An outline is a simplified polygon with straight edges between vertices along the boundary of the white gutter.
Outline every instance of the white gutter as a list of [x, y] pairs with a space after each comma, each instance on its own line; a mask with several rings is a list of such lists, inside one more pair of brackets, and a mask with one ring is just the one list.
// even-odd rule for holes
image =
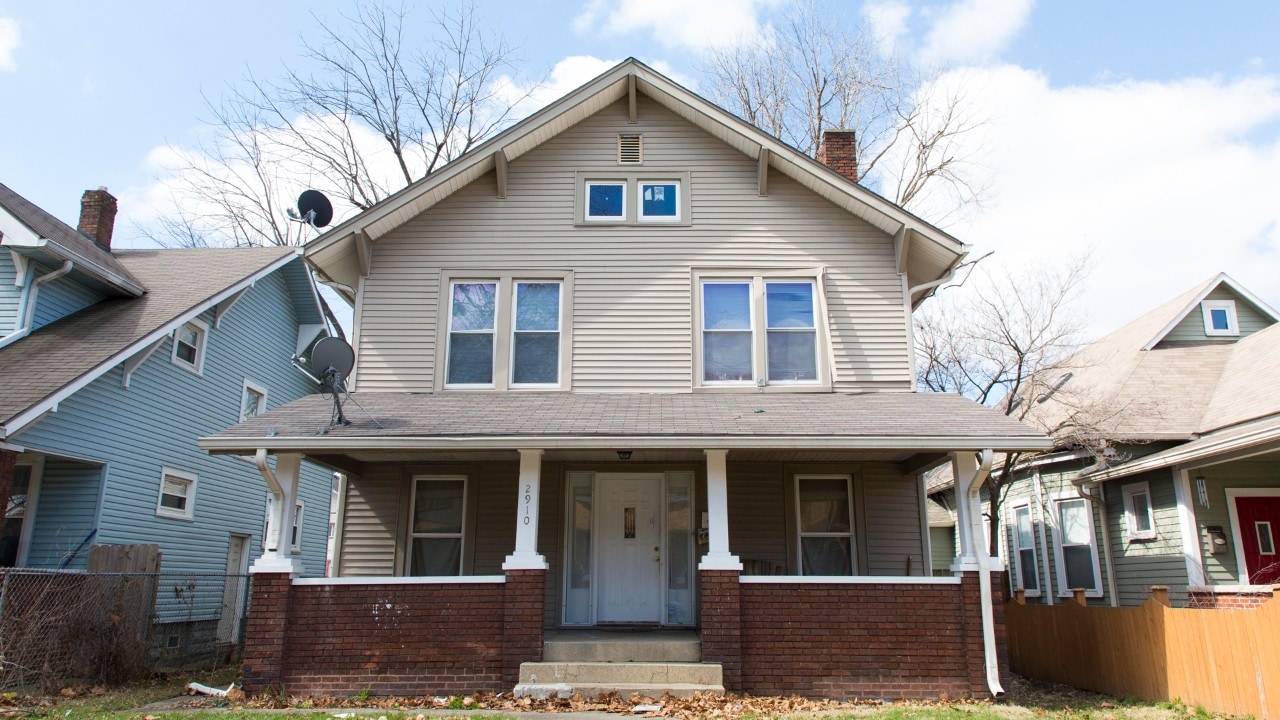
[[[1000, 698], [1005, 692], [1000, 682], [997, 647], [995, 635], [992, 588], [988, 553], [984, 546], [981, 555], [977, 557], [977, 568], [980, 590], [980, 610], [982, 623], [987, 684], [994, 698]], [[982, 487], [990, 471], [994, 455], [992, 449], [984, 449], [979, 453], [980, 459], [978, 469], [967, 489], [969, 504], [968, 521], [970, 526], [969, 531], [971, 544], [983, 538], [981, 503], [980, 495]]]
[[0, 339], [0, 349], [25, 337], [30, 334], [37, 303], [39, 287], [46, 283], [66, 275], [73, 269], [74, 263], [70, 260], [65, 260], [62, 266], [57, 269], [45, 274], [34, 280], [29, 289], [24, 309], [24, 313], [21, 325], [11, 334]]

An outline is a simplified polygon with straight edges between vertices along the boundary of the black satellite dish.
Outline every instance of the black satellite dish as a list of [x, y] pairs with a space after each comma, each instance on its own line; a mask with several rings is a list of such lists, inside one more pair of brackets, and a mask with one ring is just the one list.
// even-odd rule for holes
[[346, 393], [345, 382], [355, 364], [355, 354], [351, 346], [341, 338], [333, 337], [325, 337], [318, 341], [312, 350], [310, 360], [311, 366], [319, 378], [322, 386], [333, 393], [333, 412], [331, 418], [331, 427], [335, 425], [349, 425], [350, 421], [345, 418], [342, 407], [342, 396]]
[[314, 227], [319, 228], [327, 226], [333, 219], [333, 207], [328, 198], [321, 192], [313, 189], [309, 189], [302, 192], [299, 196], [297, 202], [298, 211], [302, 220], [310, 222]]

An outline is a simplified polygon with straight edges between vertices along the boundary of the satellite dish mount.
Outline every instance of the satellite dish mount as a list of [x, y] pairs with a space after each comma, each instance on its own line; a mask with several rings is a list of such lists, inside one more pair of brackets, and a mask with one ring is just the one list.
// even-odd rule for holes
[[289, 208], [286, 211], [290, 219], [310, 226], [317, 231], [329, 225], [333, 218], [334, 213], [332, 205], [328, 198], [321, 192], [313, 189], [307, 189], [300, 194], [297, 200], [297, 209]]
[[[340, 338], [326, 337], [317, 342], [311, 353], [311, 366], [317, 375], [324, 392], [332, 394], [333, 407], [330, 420], [329, 429], [341, 425], [350, 425], [351, 421], [345, 417], [343, 410], [344, 398], [360, 406], [351, 396], [346, 387], [345, 383], [354, 366], [355, 354], [350, 345]], [[375, 425], [381, 426], [370, 416]]]

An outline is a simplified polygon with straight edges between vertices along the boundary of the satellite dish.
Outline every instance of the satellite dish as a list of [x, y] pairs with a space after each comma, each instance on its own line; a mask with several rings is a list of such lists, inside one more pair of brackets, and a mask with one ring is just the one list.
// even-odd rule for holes
[[341, 338], [333, 337], [326, 337], [319, 340], [314, 347], [311, 354], [311, 366], [323, 378], [325, 374], [337, 375], [343, 378], [349, 375], [354, 366], [355, 355], [351, 346]]
[[301, 219], [308, 221], [315, 227], [319, 228], [327, 226], [333, 220], [333, 207], [328, 198], [320, 191], [309, 189], [300, 194], [297, 201], [297, 206]]

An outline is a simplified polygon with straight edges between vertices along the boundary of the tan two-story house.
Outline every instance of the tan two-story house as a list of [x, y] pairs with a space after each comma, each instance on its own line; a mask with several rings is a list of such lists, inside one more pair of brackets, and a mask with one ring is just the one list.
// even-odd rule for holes
[[[855, 174], [849, 134], [830, 135], [822, 165], [634, 60], [628, 60], [424, 179], [319, 236], [305, 250], [318, 275], [353, 300], [355, 360], [347, 425], [331, 425], [329, 399], [300, 400], [201, 441], [210, 452], [254, 455], [285, 509], [301, 458], [342, 471], [333, 578], [301, 579], [287, 545], [256, 565], [244, 668], [249, 689], [281, 684], [289, 694], [443, 694], [479, 690], [545, 693], [730, 691], [858, 697], [987, 696], [1000, 693], [1001, 583], [991, 581], [976, 512], [966, 514], [959, 558], [945, 578], [932, 575], [922, 471], [951, 461], [964, 489], [982, 478], [993, 452], [1047, 448], [1043, 435], [963, 398], [914, 392], [911, 313], [965, 256], [965, 245], [831, 168]], [[289, 516], [281, 512], [273, 531], [288, 533]]]

